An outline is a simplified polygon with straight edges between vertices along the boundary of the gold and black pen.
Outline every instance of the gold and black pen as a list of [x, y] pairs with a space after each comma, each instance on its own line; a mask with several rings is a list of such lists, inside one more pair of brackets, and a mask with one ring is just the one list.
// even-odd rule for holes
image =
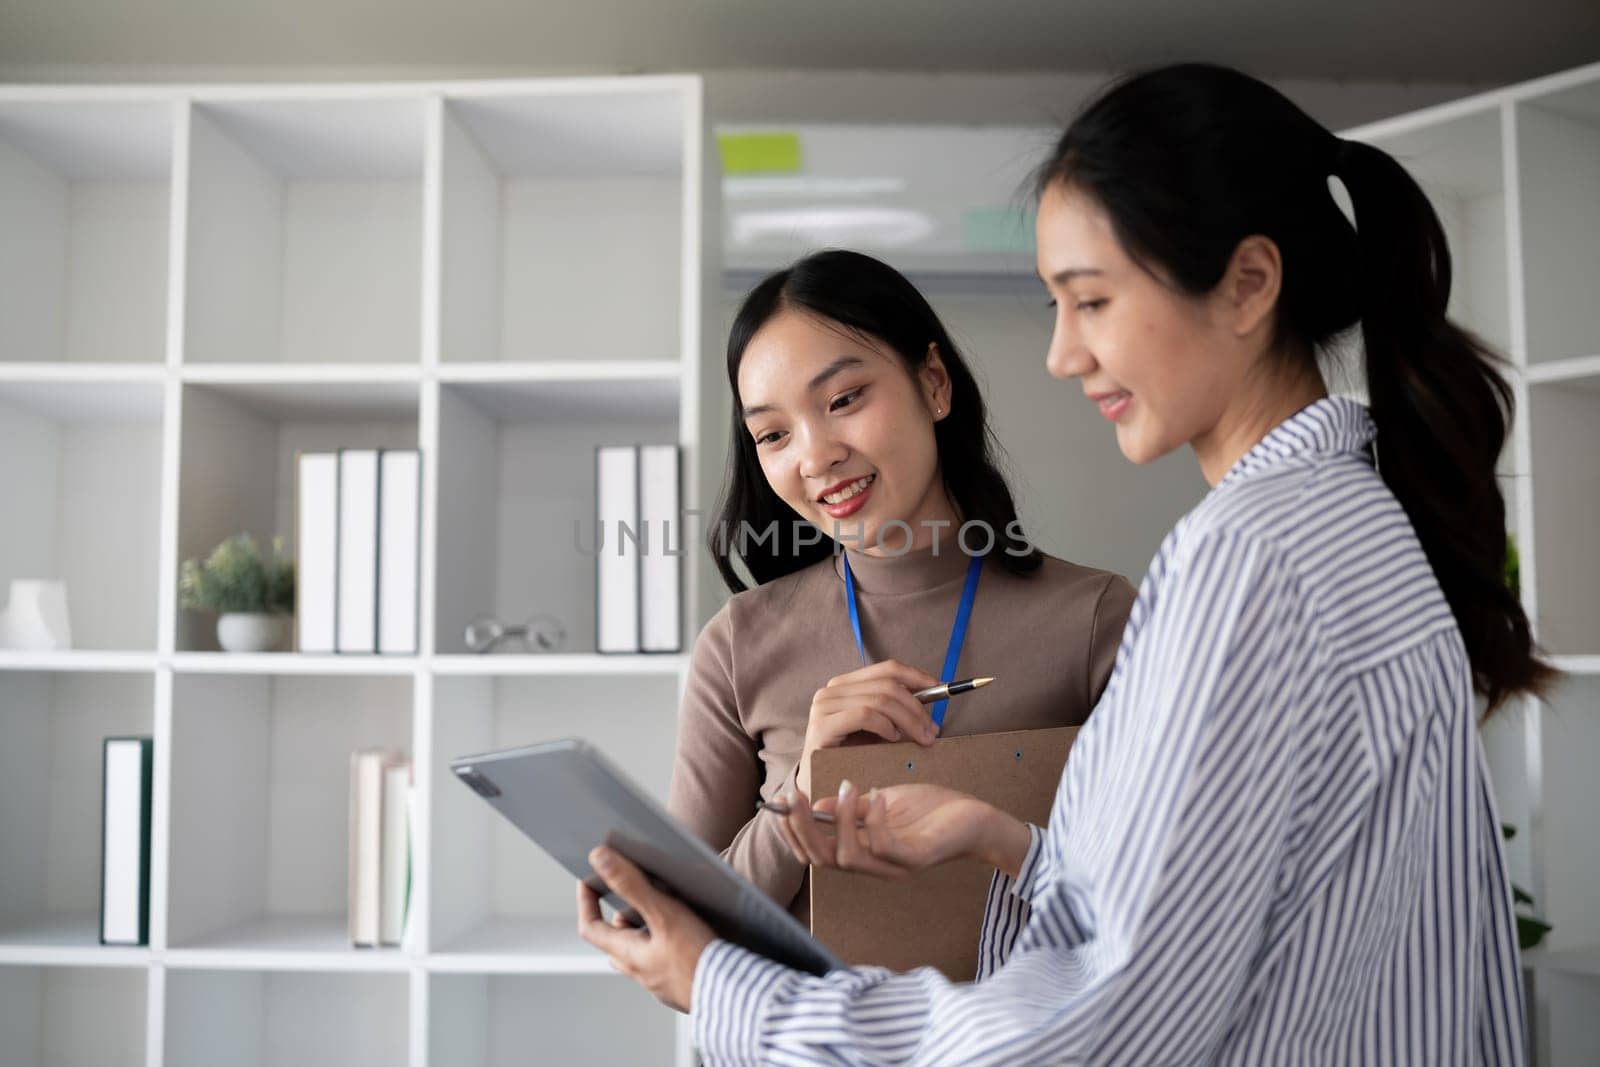
[[[932, 703], [981, 688], [993, 682], [993, 677], [984, 676], [960, 680], [942, 684], [917, 691], [911, 695], [921, 703]], [[785, 816], [791, 813], [789, 807], [785, 804], [763, 800], [757, 803], [757, 809]], [[812, 818], [819, 823], [833, 824], [835, 820], [830, 813], [812, 810]]]
[[924, 704], [932, 703], [981, 688], [996, 680], [992, 677], [975, 677], [938, 685], [917, 691], [912, 694], [915, 699]]

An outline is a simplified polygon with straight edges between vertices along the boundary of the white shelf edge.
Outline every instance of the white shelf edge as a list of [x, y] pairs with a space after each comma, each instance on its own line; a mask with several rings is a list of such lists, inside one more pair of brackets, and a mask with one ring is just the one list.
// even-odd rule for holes
[[6, 651], [0, 652], [0, 671], [115, 672], [154, 672], [160, 665], [160, 657], [154, 652], [102, 652], [82, 650], [59, 652], [38, 652]]
[[554, 654], [496, 655], [450, 654], [433, 656], [426, 664], [438, 675], [673, 675], [687, 667], [689, 657], [684, 653], [638, 654], [558, 653]]
[[425, 969], [432, 974], [496, 974], [578, 976], [592, 975], [611, 976], [617, 975], [604, 956], [596, 951], [593, 956], [561, 953], [512, 954], [455, 953], [435, 952], [421, 958]]
[[140, 967], [150, 962], [153, 954], [148, 946], [103, 945], [98, 942], [99, 918], [94, 911], [50, 912], [12, 918], [0, 934], [0, 965], [34, 965], [112, 967]]
[[166, 376], [166, 366], [160, 362], [120, 363], [75, 363], [59, 361], [55, 362], [0, 362], [0, 383], [80, 383], [96, 385], [139, 383], [162, 383]]
[[1569, 674], [1580, 675], [1600, 675], [1600, 653], [1589, 655], [1553, 655], [1549, 657], [1552, 664], [1556, 669]]
[[[308, 675], [406, 676], [424, 672], [452, 676], [537, 675], [588, 675], [673, 676], [687, 668], [690, 657], [685, 653], [599, 655], [595, 653], [487, 655], [449, 654], [430, 657], [407, 656], [270, 653], [178, 652], [167, 657], [153, 652], [5, 652], [0, 652], [0, 672], [13, 671], [144, 673], [167, 667], [179, 674]], [[1557, 663], [1577, 662], [1579, 666], [1562, 668], [1584, 672], [1597, 668], [1584, 664], [1585, 657], [1556, 657]]]
[[700, 74], [648, 74], [458, 80], [294, 83], [234, 83], [226, 85], [176, 82], [155, 84], [33, 85], [0, 85], [0, 101], [24, 103], [69, 101], [155, 104], [175, 102], [214, 103], [238, 102], [360, 100], [420, 101], [437, 94], [449, 100], [492, 99], [511, 96], [545, 97], [650, 94], [673, 90], [684, 91], [701, 80]]
[[184, 674], [399, 675], [415, 674], [421, 662], [418, 657], [410, 656], [273, 653], [180, 652], [170, 657], [170, 665], [175, 672]]
[[207, 364], [186, 363], [179, 367], [180, 379], [187, 384], [235, 384], [388, 383], [414, 384], [422, 382], [424, 374], [420, 364], [396, 363], [350, 364], [287, 363]]
[[1347, 139], [1366, 140], [1388, 136], [1446, 123], [1506, 104], [1522, 104], [1535, 103], [1541, 98], [1588, 84], [1600, 78], [1600, 63], [1591, 63], [1543, 77], [1424, 108], [1391, 118], [1365, 124], [1340, 131], [1339, 135]]
[[594, 361], [567, 360], [563, 361], [512, 361], [440, 363], [436, 374], [442, 383], [661, 381], [676, 381], [682, 377], [682, 366], [679, 360]]
[[1600, 355], [1592, 355], [1539, 362], [1528, 363], [1522, 370], [1529, 384], [1546, 384], [1588, 378], [1600, 378]]
[[1367, 142], [1378, 142], [1387, 138], [1411, 133], [1415, 131], [1439, 126], [1480, 115], [1491, 114], [1502, 105], [1503, 100], [1491, 93], [1449, 101], [1419, 110], [1365, 124], [1339, 132], [1339, 136], [1346, 139]]
[[32, 966], [118, 968], [143, 968], [156, 961], [157, 954], [148, 948], [134, 947], [47, 945], [39, 944], [8, 944], [0, 941], [0, 966]]
[[582, 76], [526, 79], [522, 78], [475, 80], [407, 81], [297, 83], [292, 85], [269, 83], [241, 83], [222, 85], [174, 85], [171, 90], [201, 103], [288, 101], [367, 100], [418, 101], [435, 94], [450, 99], [496, 98], [503, 96], [564, 96], [644, 94], [682, 88], [700, 79], [698, 74], [652, 74], [642, 75]]
[[79, 84], [75, 85], [47, 84], [35, 85], [11, 84], [0, 87], [0, 101], [21, 103], [44, 102], [138, 103], [161, 104], [186, 99], [190, 90], [184, 86], [173, 84], [150, 85], [134, 84]]
[[699, 74], [648, 74], [592, 77], [555, 77], [532, 80], [507, 80], [495, 79], [439, 83], [437, 89], [448, 100], [493, 99], [506, 96], [534, 96], [545, 97], [647, 94], [673, 90], [682, 91], [702, 81]]
[[0, 966], [48, 966], [112, 968], [142, 968], [152, 965], [194, 970], [243, 970], [366, 973], [403, 973], [419, 967], [433, 974], [503, 974], [565, 976], [616, 975], [603, 955], [597, 952], [539, 952], [521, 953], [437, 952], [417, 954], [394, 949], [370, 950], [286, 950], [197, 947], [161, 950], [139, 947], [21, 944], [0, 943]]
[[[184, 384], [225, 385], [348, 383], [418, 383], [434, 378], [446, 383], [639, 382], [680, 380], [684, 372], [681, 359], [660, 360], [584, 360], [441, 362], [434, 368], [424, 368], [420, 363], [326, 364], [313, 363], [181, 364], [177, 373]], [[83, 365], [83, 371], [65, 364], [0, 364], [0, 381], [162, 381], [166, 372], [163, 366], [140, 367], [133, 373], [121, 371], [119, 365]]]
[[176, 948], [153, 954], [153, 961], [172, 969], [404, 974], [412, 970], [418, 958], [393, 949], [326, 951], [302, 950], [238, 949], [220, 947], [216, 948]]

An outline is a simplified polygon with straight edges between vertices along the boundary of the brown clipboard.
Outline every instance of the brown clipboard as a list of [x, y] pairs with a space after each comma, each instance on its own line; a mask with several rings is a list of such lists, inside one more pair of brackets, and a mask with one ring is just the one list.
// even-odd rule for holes
[[[980, 927], [994, 868], [964, 860], [929, 870], [904, 881], [891, 882], [862, 874], [812, 867], [810, 871], [810, 920], [813, 934], [847, 963], [883, 965], [900, 971], [930, 964], [955, 981], [971, 980], [976, 974]], [[812, 756], [811, 778], [815, 797], [833, 795], [846, 777], [859, 790], [915, 782], [937, 784], [972, 794], [1027, 822], [1045, 826], [1077, 727], [1047, 729], [973, 735], [938, 740], [930, 749], [910, 742], [857, 745], [817, 750]]]

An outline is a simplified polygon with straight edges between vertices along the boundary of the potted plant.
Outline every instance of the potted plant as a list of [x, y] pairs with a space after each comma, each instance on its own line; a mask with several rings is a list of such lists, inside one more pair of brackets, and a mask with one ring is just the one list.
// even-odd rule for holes
[[260, 652], [278, 649], [287, 637], [288, 621], [294, 609], [294, 564], [283, 552], [282, 538], [273, 538], [271, 558], [264, 559], [250, 534], [240, 534], [223, 541], [203, 561], [192, 559], [183, 562], [180, 574], [181, 607], [218, 613], [217, 634], [220, 647], [229, 652]]

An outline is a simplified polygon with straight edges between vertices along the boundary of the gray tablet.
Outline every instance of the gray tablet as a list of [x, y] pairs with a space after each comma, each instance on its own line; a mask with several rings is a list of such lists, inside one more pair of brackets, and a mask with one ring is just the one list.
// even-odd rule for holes
[[[844, 965], [787, 912], [672, 817], [595, 748], [582, 740], [561, 740], [450, 761], [456, 776], [577, 877], [599, 890], [606, 889], [587, 861], [588, 852], [603, 843], [617, 850], [694, 909], [720, 937], [799, 970], [819, 976]], [[608, 891], [603, 899], [639, 926], [638, 916], [624, 901]]]

